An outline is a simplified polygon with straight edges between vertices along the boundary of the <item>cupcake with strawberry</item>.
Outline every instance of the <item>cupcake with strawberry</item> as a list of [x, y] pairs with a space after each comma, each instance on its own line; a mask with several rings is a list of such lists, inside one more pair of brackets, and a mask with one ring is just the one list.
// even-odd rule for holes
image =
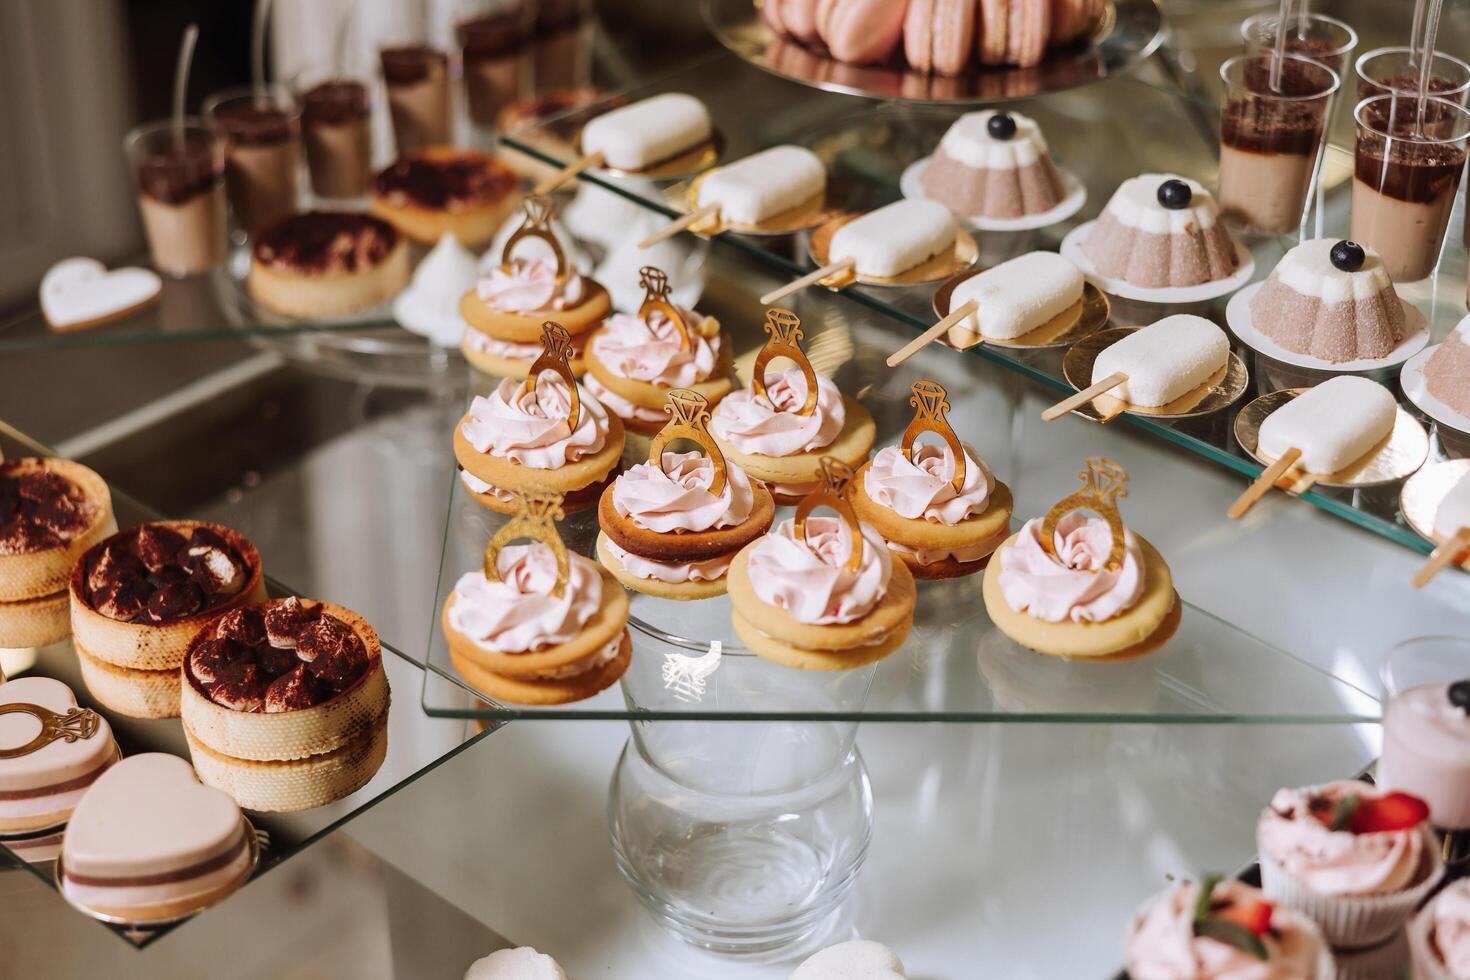
[[1415, 980], [1470, 980], [1470, 879], [1460, 879], [1446, 887], [1415, 917], [1408, 930], [1408, 938]]
[[1305, 789], [1279, 790], [1258, 821], [1257, 836], [1264, 892], [1275, 901], [1314, 919], [1334, 946], [1352, 949], [1374, 945], [1394, 934], [1438, 884], [1445, 870], [1428, 822], [1429, 808], [1420, 798], [1401, 792], [1384, 792], [1364, 783], [1349, 780]]
[[1197, 883], [1182, 880], [1148, 902], [1135, 917], [1128, 936], [1125, 955], [1127, 973], [1131, 980], [1231, 980], [1248, 977], [1252, 980], [1332, 980], [1336, 970], [1332, 955], [1319, 928], [1310, 918], [1286, 908], [1280, 908], [1259, 891], [1241, 882], [1210, 876]]

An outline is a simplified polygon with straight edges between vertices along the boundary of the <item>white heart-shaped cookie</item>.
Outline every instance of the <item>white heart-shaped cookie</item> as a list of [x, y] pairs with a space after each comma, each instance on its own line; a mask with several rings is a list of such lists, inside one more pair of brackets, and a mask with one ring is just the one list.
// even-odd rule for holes
[[147, 269], [130, 267], [108, 271], [103, 263], [91, 258], [76, 257], [63, 260], [50, 268], [42, 279], [40, 287], [40, 303], [43, 314], [52, 328], [61, 331], [82, 329], [114, 320], [130, 314], [154, 302], [159, 296], [162, 286], [159, 276]]
[[905, 969], [897, 954], [880, 943], [863, 940], [853, 940], [829, 947], [814, 954], [797, 967], [789, 980], [906, 980]]

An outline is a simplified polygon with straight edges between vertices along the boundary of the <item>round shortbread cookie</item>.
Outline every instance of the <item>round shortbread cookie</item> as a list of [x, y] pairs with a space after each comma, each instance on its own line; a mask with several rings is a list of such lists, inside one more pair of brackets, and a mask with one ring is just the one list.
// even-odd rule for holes
[[549, 320], [558, 323], [574, 336], [590, 331], [606, 318], [611, 308], [610, 297], [606, 289], [589, 277], [582, 277], [588, 292], [581, 303], [568, 309], [553, 309], [515, 313], [498, 310], [480, 298], [475, 290], [467, 291], [460, 302], [460, 311], [469, 326], [497, 339], [517, 343], [535, 343], [540, 341], [543, 323]]
[[997, 481], [983, 512], [966, 518], [952, 526], [924, 519], [905, 518], [872, 500], [865, 491], [864, 478], [872, 462], [859, 471], [854, 481], [851, 502], [860, 520], [872, 526], [887, 541], [899, 543], [918, 550], [955, 550], [973, 546], [990, 539], [1008, 529], [1013, 507], [1011, 492], [1005, 484]]
[[[619, 470], [615, 467], [604, 479], [580, 489], [564, 494], [561, 506], [564, 515], [570, 515], [596, 506], [603, 492], [616, 480]], [[518, 506], [516, 501], [502, 501], [488, 493], [477, 493], [466, 488], [471, 498], [481, 505], [492, 511], [509, 516], [516, 513]]]
[[865, 461], [875, 441], [876, 425], [870, 413], [861, 403], [844, 394], [845, 421], [842, 429], [830, 445], [785, 457], [776, 457], [739, 452], [730, 442], [721, 438], [711, 429], [711, 433], [728, 462], [740, 467], [749, 475], [768, 483], [807, 483], [819, 480], [821, 459], [825, 456], [832, 456], [855, 469]]
[[626, 587], [638, 592], [660, 598], [681, 601], [698, 600], [717, 596], [726, 593], [726, 575], [711, 581], [699, 581], [691, 580], [680, 583], [671, 583], [658, 580], [641, 578], [628, 571], [606, 547], [608, 539], [606, 533], [599, 533], [596, 548], [598, 560], [612, 575]]
[[1014, 546], [1016, 535], [1012, 535], [997, 551], [985, 572], [983, 590], [985, 605], [992, 622], [1014, 641], [1037, 652], [1063, 657], [1081, 658], [1100, 657], [1116, 654], [1149, 640], [1165, 622], [1178, 602], [1172, 583], [1172, 575], [1164, 559], [1148, 541], [1135, 534], [1144, 557], [1144, 589], [1137, 603], [1121, 614], [1106, 621], [1087, 623], [1063, 622], [1051, 624], [1010, 608], [1000, 590], [1001, 555], [1005, 549]]
[[749, 578], [749, 556], [759, 542], [752, 542], [737, 554], [727, 575], [727, 588], [734, 611], [751, 623], [759, 623], [763, 632], [777, 641], [806, 650], [841, 651], [864, 646], [890, 634], [904, 623], [911, 624], [916, 600], [916, 589], [913, 577], [904, 562], [892, 562], [890, 579], [884, 595], [868, 613], [852, 622], [817, 625], [802, 623], [791, 616], [787, 611], [767, 603], [756, 594]]
[[53, 547], [17, 554], [0, 555], [0, 602], [14, 602], [52, 596], [58, 592], [65, 592], [73, 567], [80, 556], [98, 542], [116, 532], [117, 527], [108, 486], [100, 476], [85, 466], [65, 459], [49, 457], [11, 459], [16, 476], [45, 471], [61, 476], [76, 486], [94, 507], [88, 524], [72, 537]]
[[807, 649], [781, 641], [763, 632], [736, 612], [732, 617], [732, 624], [743, 645], [764, 659], [794, 669], [817, 671], [835, 671], [852, 669], [874, 663], [886, 657], [901, 647], [910, 633], [912, 621], [906, 621], [890, 634], [864, 646], [839, 651]]
[[[967, 576], [983, 570], [987, 565], [993, 554], [993, 549], [980, 558], [972, 561], [960, 562], [951, 556], [936, 562], [921, 564], [914, 555], [893, 551], [894, 555], [902, 560], [916, 580], [937, 581]], [[1008, 529], [1004, 529], [993, 538], [995, 548], [1005, 541], [1008, 536]]]
[[[598, 357], [594, 348], [597, 334], [595, 332], [586, 347], [585, 358], [588, 372], [610, 391], [642, 408], [660, 410], [666, 405], [668, 392], [673, 389], [669, 386], [622, 377], [612, 372]], [[695, 391], [706, 399], [709, 408], [713, 410], [717, 403], [733, 390], [732, 362], [726, 345], [710, 377], [681, 387]], [[665, 423], [659, 422], [659, 429]]]
[[93, 657], [81, 646], [74, 644], [83, 681], [95, 700], [106, 709], [129, 717], [150, 719], [178, 717], [180, 713], [181, 673], [180, 669], [164, 670], [136, 670], [118, 666]]
[[633, 520], [619, 514], [613, 502], [613, 486], [604, 491], [598, 505], [599, 527], [612, 541], [625, 550], [644, 558], [664, 562], [702, 561], [731, 555], [766, 533], [774, 520], [775, 504], [769, 491], [757, 483], [753, 483], [754, 499], [751, 512], [745, 521], [738, 525], [703, 531], [678, 531], [662, 533], [639, 527]]
[[625, 441], [623, 422], [615, 415], [608, 413], [608, 430], [602, 448], [577, 460], [552, 469], [533, 468], [489, 453], [479, 453], [464, 436], [462, 429], [468, 414], [455, 424], [453, 436], [454, 453], [461, 467], [474, 476], [495, 487], [511, 491], [537, 487], [565, 494], [603, 480], [619, 464]]
[[472, 686], [498, 701], [531, 706], [546, 706], [569, 703], [586, 699], [617, 682], [631, 662], [632, 648], [630, 636], [625, 631], [616, 657], [599, 668], [571, 678], [539, 681], [509, 678], [484, 669], [478, 663], [460, 658], [452, 644], [450, 648], [451, 659], [461, 674]]
[[0, 648], [24, 648], [45, 646], [63, 639], [70, 633], [69, 596], [65, 591], [51, 595], [12, 602], [0, 602]]
[[[482, 373], [496, 377], [504, 377], [523, 381], [529, 374], [531, 361], [495, 355], [473, 349], [461, 340], [461, 352], [471, 366]], [[568, 362], [575, 377], [580, 378], [586, 374], [586, 363], [581, 354], [581, 348], [573, 346], [573, 355]]]

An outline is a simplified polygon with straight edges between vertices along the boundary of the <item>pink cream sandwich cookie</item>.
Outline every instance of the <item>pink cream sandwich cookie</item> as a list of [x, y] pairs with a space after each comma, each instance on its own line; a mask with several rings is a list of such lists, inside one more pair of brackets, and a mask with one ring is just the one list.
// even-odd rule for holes
[[1445, 887], [1416, 915], [1407, 932], [1414, 980], [1467, 980], [1470, 976], [1470, 880], [1460, 879]]
[[0, 684], [0, 834], [27, 834], [65, 824], [85, 792], [121, 755], [107, 721], [94, 711], [78, 707], [73, 691], [61, 681], [39, 677], [21, 677]]

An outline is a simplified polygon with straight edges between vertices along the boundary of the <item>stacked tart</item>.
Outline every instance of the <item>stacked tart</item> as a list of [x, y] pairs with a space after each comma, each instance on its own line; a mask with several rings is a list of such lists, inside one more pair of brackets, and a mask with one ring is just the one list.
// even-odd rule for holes
[[658, 432], [664, 425], [666, 397], [671, 388], [691, 389], [713, 406], [732, 390], [729, 347], [719, 332], [718, 320], [671, 304], [668, 279], [664, 271], [648, 265], [641, 270], [641, 282], [647, 292], [637, 315], [615, 314], [590, 338], [585, 357], [588, 373], [586, 384], [589, 390], [632, 431], [648, 435]]
[[[460, 347], [472, 365], [490, 375], [524, 378], [541, 351], [542, 324], [549, 319], [558, 322], [574, 340], [568, 361], [579, 376], [584, 372], [583, 352], [592, 332], [608, 315], [611, 303], [607, 290], [592, 279], [579, 275], [569, 262], [551, 226], [553, 207], [549, 199], [535, 196], [526, 198], [526, 219], [505, 243], [499, 264], [461, 299], [460, 312], [471, 329], [465, 331]], [[551, 258], [515, 257], [516, 246], [527, 240], [541, 241]]]
[[[531, 705], [563, 704], [588, 698], [619, 680], [631, 661], [632, 649], [627, 629], [628, 597], [612, 574], [592, 561], [567, 551], [554, 525], [562, 515], [560, 497], [554, 493], [528, 492], [518, 496], [516, 517], [501, 527], [488, 544], [483, 568], [462, 575], [443, 608], [443, 626], [453, 664], [471, 685], [497, 701]], [[510, 545], [511, 540], [531, 538], [531, 545]]]
[[370, 625], [352, 611], [330, 603], [286, 597], [231, 610], [206, 624], [189, 646], [183, 674], [181, 713], [194, 766], [204, 784], [227, 791], [242, 806], [253, 810], [290, 811], [320, 806], [356, 791], [370, 780], [385, 759], [390, 694], [378, 637]]
[[1061, 177], [1053, 162], [1046, 141], [1035, 121], [1024, 115], [991, 110], [963, 114], [946, 132], [924, 170], [920, 182], [926, 196], [965, 218], [1013, 219], [1051, 211], [1067, 196]]
[[67, 460], [48, 458], [17, 458], [0, 462], [0, 648], [41, 646], [64, 638], [69, 631], [67, 612], [67, 580], [78, 557], [116, 528], [109, 491], [104, 481], [92, 470]]
[[[1116, 506], [1116, 498], [1126, 495], [1127, 474], [1116, 463], [1093, 456], [1080, 476], [1085, 488], [1059, 501], [1042, 519], [1032, 519], [1002, 544], [986, 568], [983, 590], [984, 604], [994, 624], [1013, 641], [1038, 652], [1066, 658], [1128, 658], [1151, 652], [1163, 644], [1176, 630], [1182, 613], [1169, 568], [1160, 554], [1145, 540], [1124, 527]], [[1087, 518], [1085, 510], [1101, 516]]]
[[192, 639], [206, 623], [221, 612], [264, 599], [265, 589], [261, 560], [254, 546], [242, 535], [224, 526], [196, 521], [161, 521], [142, 525], [116, 533], [87, 551], [77, 562], [70, 577], [71, 627], [83, 679], [92, 695], [107, 708], [132, 717], [155, 718], [179, 715], [179, 669]]
[[[846, 670], [876, 662], [898, 649], [910, 633], [916, 598], [915, 582], [905, 563], [895, 561], [878, 532], [860, 523], [848, 499], [853, 477], [852, 469], [833, 457], [823, 459], [822, 487], [802, 500], [795, 515], [737, 553], [728, 574], [733, 628], [747, 649], [775, 663], [802, 670]], [[839, 517], [810, 517], [812, 510], [824, 506], [834, 509]]]
[[1192, 286], [1227, 278], [1235, 273], [1240, 261], [1234, 243], [1220, 217], [1216, 199], [1199, 183], [1171, 174], [1145, 174], [1126, 180], [1120, 185], [1080, 245], [1083, 252], [1100, 275], [1145, 288]]
[[[601, 532], [596, 543], [599, 562], [628, 588], [668, 599], [701, 599], [725, 593], [726, 575], [736, 552], [768, 531], [774, 516], [774, 502], [768, 489], [752, 480], [738, 467], [727, 463], [705, 427], [709, 417], [706, 400], [696, 391], [680, 388], [668, 393], [670, 421], [652, 442], [648, 459], [625, 472], [602, 494], [598, 515]], [[704, 452], [665, 452], [666, 445], [679, 437], [697, 442]]]
[[[1012, 503], [1009, 488], [995, 479], [973, 448], [961, 442], [947, 420], [947, 391], [935, 381], [923, 380], [912, 385], [915, 416], [898, 446], [885, 447], [857, 473], [851, 502], [860, 519], [878, 531], [917, 579], [941, 579], [969, 575], [984, 568], [989, 555], [1008, 537]], [[943, 443], [916, 445], [917, 437], [928, 431], [942, 436]]]
[[[831, 380], [815, 372], [801, 348], [801, 320], [788, 309], [768, 310], [765, 328], [770, 337], [756, 358], [749, 389], [730, 393], [716, 407], [709, 427], [727, 463], [733, 463], [750, 476], [767, 484], [778, 504], [795, 504], [822, 485], [822, 459], [829, 456], [854, 470], [866, 461], [877, 431], [872, 416], [861, 403], [842, 394]], [[778, 356], [794, 360], [796, 367], [767, 375], [767, 363]]]
[[391, 224], [369, 215], [348, 212], [312, 211], [288, 217], [259, 234], [253, 246], [247, 287], [253, 300], [275, 313], [304, 319], [340, 316], [368, 309], [387, 301], [407, 285], [411, 276], [407, 243]]
[[1382, 358], [1390, 354], [1406, 336], [1405, 311], [1378, 253], [1371, 248], [1346, 240], [1317, 239], [1305, 241], [1289, 250], [1250, 302], [1251, 321], [1256, 330], [1289, 351], [1332, 362]]
[[373, 179], [371, 212], [389, 222], [415, 242], [432, 247], [446, 231], [453, 233], [467, 248], [487, 243], [516, 206], [518, 180], [513, 170], [491, 155], [469, 150], [435, 147], [401, 158], [377, 174]]

